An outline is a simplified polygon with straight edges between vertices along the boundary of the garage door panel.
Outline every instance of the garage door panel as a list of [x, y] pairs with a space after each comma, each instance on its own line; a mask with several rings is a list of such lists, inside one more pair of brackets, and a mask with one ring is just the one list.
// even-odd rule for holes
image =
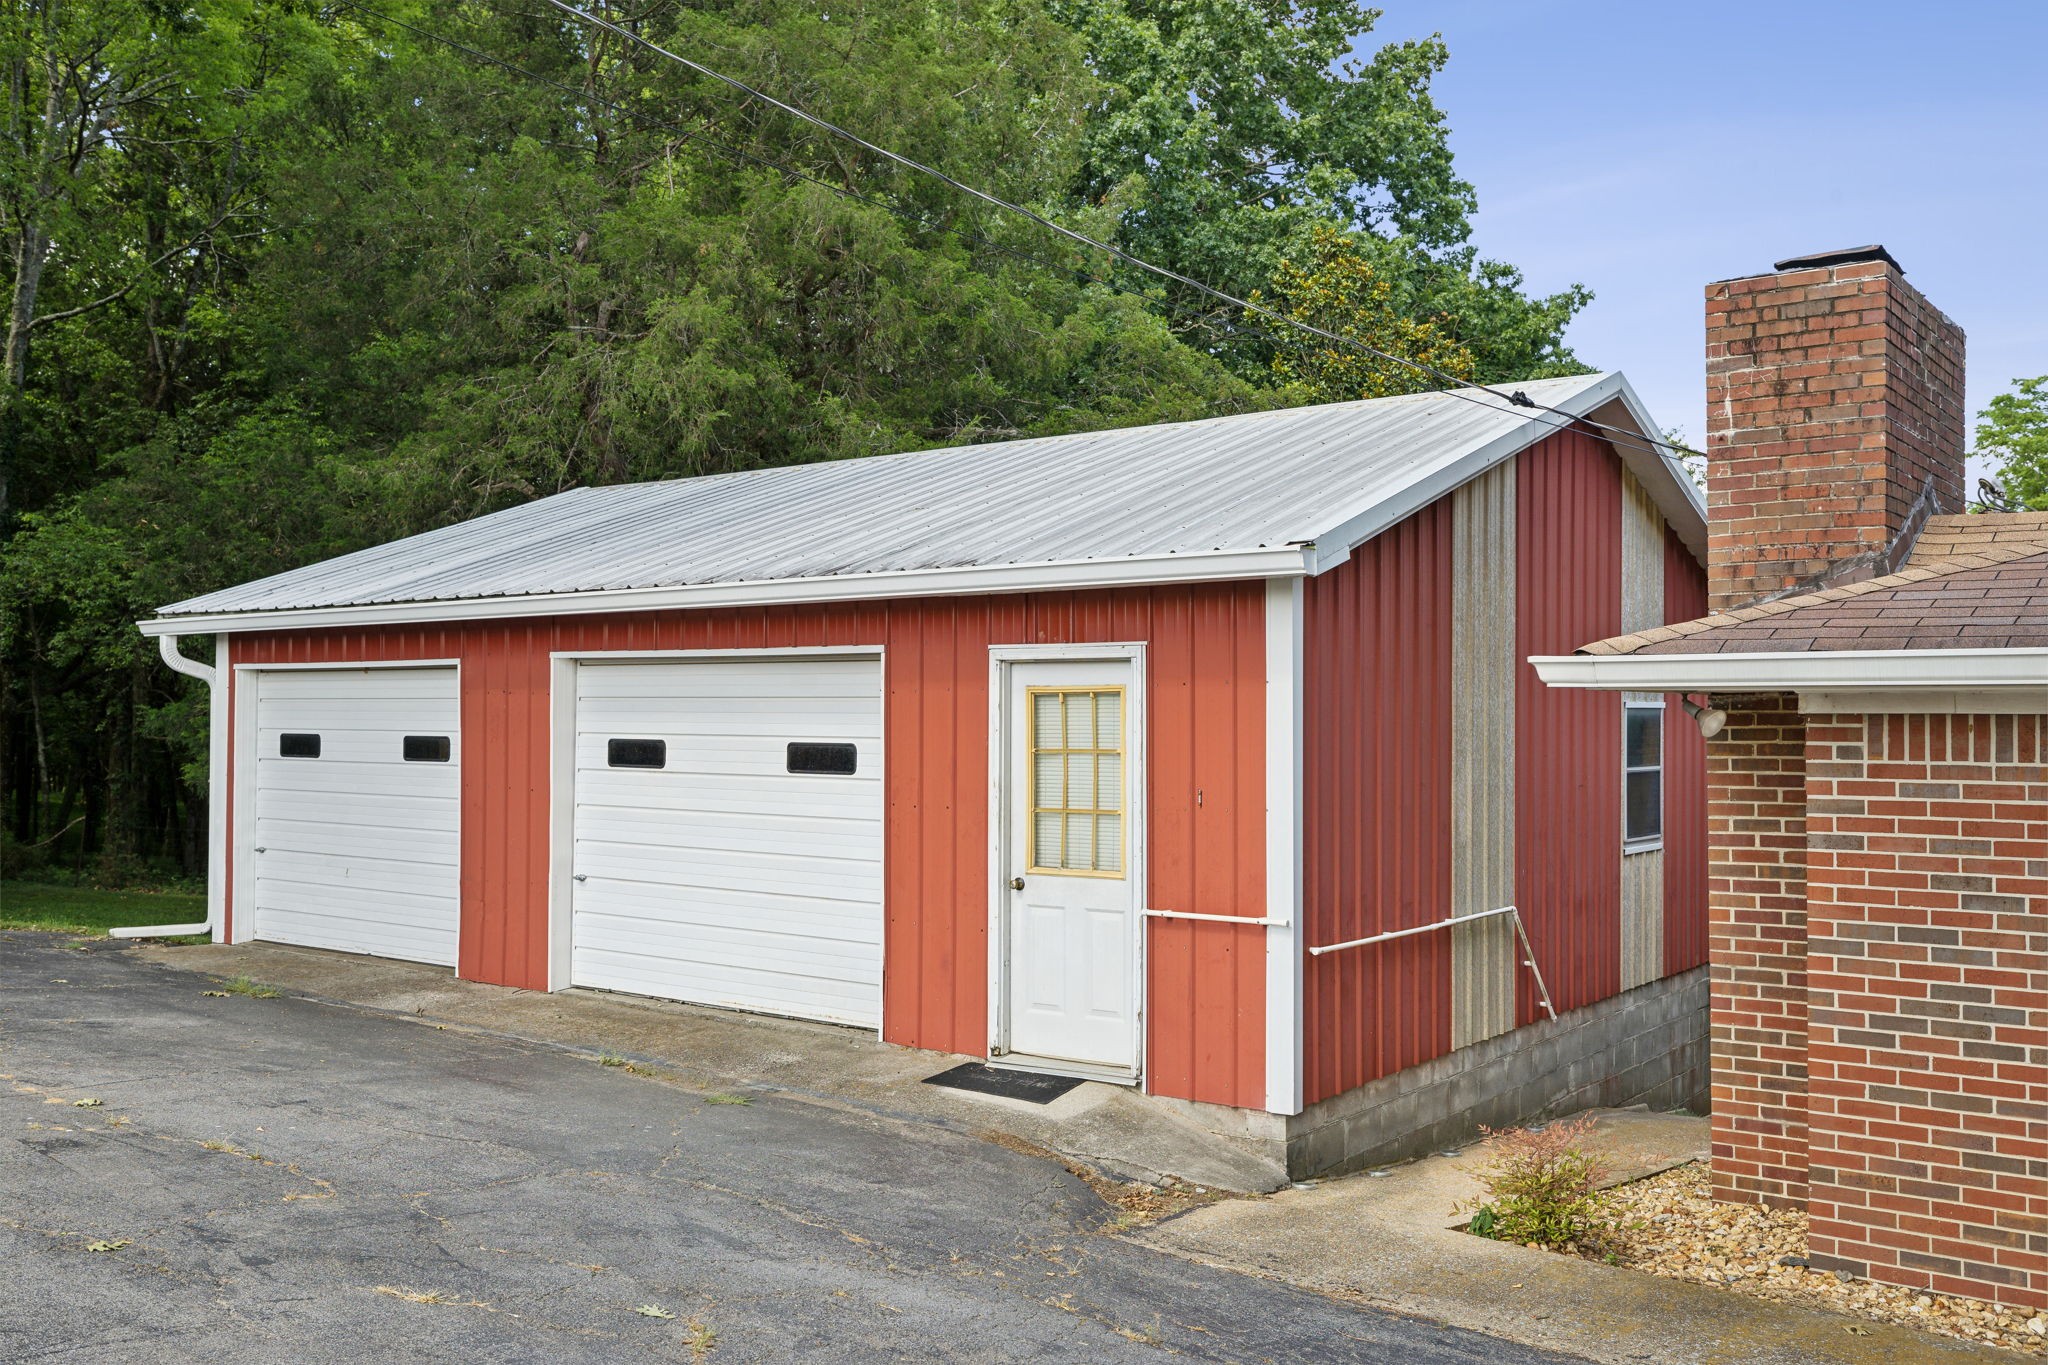
[[331, 819], [345, 821], [348, 825], [372, 833], [389, 827], [393, 821], [413, 830], [454, 833], [459, 825], [459, 810], [453, 801], [426, 798], [352, 795], [288, 789], [260, 788], [259, 799], [268, 814], [288, 822], [328, 823]]
[[620, 819], [607, 840], [589, 840], [589, 847], [598, 855], [610, 850], [689, 850], [715, 836], [733, 850], [771, 859], [788, 857], [851, 861], [865, 864], [881, 828], [877, 822], [851, 820], [828, 826], [817, 820], [791, 819], [792, 829], [709, 817], [691, 820], [685, 827], [674, 821]]
[[[579, 984], [871, 1026], [879, 1022], [883, 822], [881, 668], [875, 659], [658, 661], [578, 668], [575, 813], [574, 978]], [[856, 775], [788, 773], [787, 748], [791, 742], [853, 743], [858, 753]], [[609, 766], [608, 742], [616, 738], [660, 739], [667, 747], [660, 769]]]
[[872, 939], [867, 912], [873, 901], [835, 900], [741, 889], [694, 889], [684, 894], [662, 883], [614, 878], [603, 888], [606, 910], [590, 918], [591, 925], [636, 921], [655, 926], [677, 926], [683, 932], [736, 925], [749, 932], [778, 933], [793, 936], [811, 935], [840, 942], [865, 943]]
[[875, 1007], [872, 998], [879, 986], [824, 978], [801, 978], [744, 967], [722, 966], [715, 969], [697, 969], [686, 963], [664, 965], [651, 971], [647, 958], [633, 951], [587, 950], [589, 970], [616, 983], [606, 988], [715, 1006], [790, 1016], [787, 1002], [792, 995], [801, 995], [807, 1001], [802, 1017], [828, 1022], [871, 1026]]
[[881, 884], [878, 868], [846, 859], [787, 857], [717, 849], [642, 850], [618, 845], [591, 846], [579, 852], [578, 870], [591, 877], [616, 877], [669, 886], [682, 890], [730, 888], [752, 888], [768, 893], [872, 901]]
[[264, 881], [273, 886], [291, 885], [331, 893], [344, 899], [356, 897], [402, 898], [419, 902], [424, 907], [445, 897], [455, 889], [457, 869], [453, 861], [411, 861], [388, 857], [377, 861], [339, 859], [329, 852], [268, 845], [261, 859]]
[[[255, 673], [254, 827], [251, 842], [253, 931], [258, 938], [453, 966], [455, 960], [460, 888], [459, 702], [455, 669], [444, 668], [298, 670]], [[444, 736], [449, 739], [449, 762], [406, 762], [403, 742], [408, 735]], [[319, 757], [284, 757], [278, 747], [283, 734], [319, 735]]]

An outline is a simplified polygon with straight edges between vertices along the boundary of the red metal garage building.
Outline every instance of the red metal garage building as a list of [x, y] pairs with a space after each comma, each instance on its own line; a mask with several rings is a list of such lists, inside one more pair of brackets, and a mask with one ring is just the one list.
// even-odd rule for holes
[[[1546, 691], [1522, 661], [1703, 609], [1704, 513], [1684, 473], [1632, 433], [1656, 431], [1618, 374], [1530, 383], [1531, 410], [1471, 390], [570, 493], [165, 608], [144, 626], [177, 667], [214, 681], [214, 933], [448, 963], [464, 978], [544, 991], [585, 985], [874, 1027], [890, 1042], [1136, 1085], [1311, 1172], [1381, 1159], [1477, 1121], [1501, 1122], [1561, 1102], [1692, 1099], [1704, 1088], [1703, 762], [1692, 726], [1660, 723], [1666, 698]], [[175, 653], [179, 636], [211, 634], [211, 670]], [[1464, 915], [1471, 923], [1358, 944]]]

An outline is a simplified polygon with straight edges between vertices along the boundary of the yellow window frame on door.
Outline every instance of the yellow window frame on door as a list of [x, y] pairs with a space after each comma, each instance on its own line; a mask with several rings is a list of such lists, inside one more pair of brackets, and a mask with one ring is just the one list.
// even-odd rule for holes
[[[1133, 780], [1128, 768], [1128, 711], [1124, 686], [1026, 687], [1024, 724], [1027, 728], [1027, 780], [1029, 787], [1027, 837], [1029, 873], [1043, 875], [1125, 879], [1129, 856], [1128, 783]], [[1048, 696], [1060, 698], [1059, 747], [1041, 747], [1038, 720], [1039, 698]], [[1091, 804], [1085, 808], [1071, 805], [1071, 759], [1084, 756], [1091, 758]], [[1060, 767], [1060, 805], [1040, 805], [1039, 763], [1042, 756], [1056, 756]], [[1090, 836], [1087, 867], [1069, 867], [1068, 834], [1075, 817], [1086, 818]], [[1089, 747], [1073, 747], [1068, 706], [1073, 698], [1088, 698], [1090, 709]], [[1040, 816], [1056, 815], [1061, 844], [1050, 866], [1040, 857]], [[1113, 809], [1101, 805], [1102, 760], [1112, 757], [1118, 766], [1118, 803]], [[1106, 817], [1117, 820], [1116, 865], [1112, 868], [1101, 867], [1100, 821]], [[1102, 747], [1099, 698], [1114, 696], [1116, 703], [1116, 744]]]

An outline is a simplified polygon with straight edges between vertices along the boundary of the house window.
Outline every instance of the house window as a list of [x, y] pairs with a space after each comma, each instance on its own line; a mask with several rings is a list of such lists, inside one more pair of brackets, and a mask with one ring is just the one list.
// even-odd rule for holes
[[1625, 847], [1632, 851], [1659, 847], [1662, 835], [1662, 776], [1663, 754], [1662, 729], [1664, 710], [1662, 703], [1629, 703], [1624, 706], [1624, 801]]
[[1029, 689], [1031, 789], [1030, 866], [1033, 871], [1121, 878], [1125, 864], [1123, 689], [1098, 689]]

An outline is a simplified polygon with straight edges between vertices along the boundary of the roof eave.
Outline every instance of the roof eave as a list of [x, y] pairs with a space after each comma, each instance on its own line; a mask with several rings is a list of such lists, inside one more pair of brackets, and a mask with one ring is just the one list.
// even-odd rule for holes
[[[1312, 573], [1320, 574], [1345, 562], [1360, 545], [1472, 479], [1571, 424], [1542, 409], [1529, 412], [1523, 423], [1405, 486], [1392, 495], [1377, 498], [1349, 518], [1317, 536]], [[1573, 419], [1587, 417], [1606, 406], [1615, 408], [1610, 417], [1623, 417], [1644, 439], [1640, 448], [1628, 445], [1625, 437], [1615, 442], [1618, 453], [1649, 491], [1681, 539], [1703, 563], [1706, 555], [1706, 507], [1700, 491], [1670, 452], [1653, 443], [1663, 437], [1624, 374], [1618, 371], [1597, 376], [1577, 393], [1553, 405]]]
[[237, 633], [456, 622], [541, 616], [580, 615], [1045, 591], [1067, 591], [1196, 582], [1302, 577], [1310, 573], [1314, 547], [1293, 543], [1284, 546], [1120, 558], [878, 572], [818, 577], [320, 607], [161, 615], [136, 623], [145, 636]]
[[1661, 654], [1530, 656], [1529, 661], [1543, 683], [1553, 687], [1625, 691], [1672, 692], [1859, 691], [2048, 690], [2048, 648], [1980, 648], [1869, 651], [1835, 650]]

